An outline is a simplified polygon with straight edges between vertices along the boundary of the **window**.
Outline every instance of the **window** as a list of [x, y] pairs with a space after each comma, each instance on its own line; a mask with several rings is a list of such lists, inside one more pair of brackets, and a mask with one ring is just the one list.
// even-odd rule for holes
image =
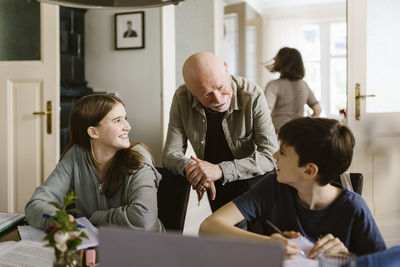
[[[306, 70], [305, 80], [313, 91], [316, 97], [321, 103], [323, 111], [323, 116], [340, 118], [339, 109], [346, 109], [346, 101], [347, 97], [346, 92], [346, 50], [347, 52], [346, 41], [347, 35], [345, 22], [322, 22], [320, 23], [307, 24], [302, 27], [303, 34], [303, 38], [301, 51]], [[306, 109], [306, 115], [310, 115], [311, 111]]]
[[257, 78], [257, 31], [256, 26], [246, 26], [246, 77], [251, 81], [255, 83], [259, 82], [258, 81]]
[[234, 75], [238, 75], [239, 69], [239, 51], [238, 28], [238, 15], [235, 13], [225, 14], [224, 17], [224, 58], [227, 63], [230, 73]]

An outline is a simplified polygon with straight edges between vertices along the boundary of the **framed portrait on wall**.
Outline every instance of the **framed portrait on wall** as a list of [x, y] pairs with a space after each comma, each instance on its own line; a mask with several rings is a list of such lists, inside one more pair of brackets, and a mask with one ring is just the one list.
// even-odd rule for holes
[[144, 14], [143, 10], [138, 12], [120, 13], [115, 14], [115, 50], [132, 49], [141, 49], [145, 47], [145, 35]]

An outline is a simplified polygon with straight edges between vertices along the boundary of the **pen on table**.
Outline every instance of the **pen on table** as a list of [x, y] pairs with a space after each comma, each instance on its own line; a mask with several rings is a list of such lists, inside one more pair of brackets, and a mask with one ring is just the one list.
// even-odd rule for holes
[[[266, 223], [271, 227], [277, 232], [283, 236], [284, 236], [282, 231], [276, 226], [268, 219], [266, 219], [265, 222]], [[300, 254], [305, 257], [306, 257], [306, 256], [303, 250], [300, 250]]]
[[[49, 219], [53, 217], [47, 214], [43, 214], [42, 216], [47, 219]], [[83, 229], [87, 228], [83, 225], [78, 223], [77, 223], [77, 227]]]
[[47, 214], [43, 214], [42, 217], [48, 219], [52, 218], [53, 217]]

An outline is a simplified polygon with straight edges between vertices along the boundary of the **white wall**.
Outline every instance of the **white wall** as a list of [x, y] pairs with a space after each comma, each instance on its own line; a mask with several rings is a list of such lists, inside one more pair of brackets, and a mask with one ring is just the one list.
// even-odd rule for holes
[[176, 86], [176, 72], [175, 74], [176, 66], [175, 62], [176, 60], [176, 46], [175, 23], [175, 7], [171, 5], [161, 8], [161, 18], [162, 54], [162, 63], [161, 67], [162, 77], [161, 99], [162, 113], [162, 148], [165, 142], [168, 128], [170, 107], [172, 101]]
[[[222, 0], [186, 0], [175, 8], [176, 53], [176, 86], [183, 84], [182, 74], [181, 70], [184, 62], [188, 57], [194, 53], [202, 51], [208, 51], [213, 53], [222, 58], [223, 24], [223, 17], [224, 9]], [[206, 196], [204, 196], [199, 205], [195, 191], [191, 190], [185, 221], [184, 232], [185, 235], [197, 235], [200, 224], [205, 218], [211, 214], [211, 210]], [[186, 155], [195, 155], [190, 145]]]
[[176, 76], [177, 86], [183, 84], [182, 72], [181, 72], [184, 61], [191, 55], [197, 52], [204, 51], [212, 52], [218, 56], [222, 57], [223, 23], [223, 0], [187, 0], [175, 7], [176, 51]]
[[[141, 141], [149, 146], [155, 159], [156, 165], [161, 166], [161, 154], [164, 141], [171, 99], [177, 86], [183, 82], [181, 71], [182, 66], [187, 57], [198, 51], [209, 51], [221, 56], [223, 26], [222, 22], [223, 14], [223, 0], [187, 0], [176, 6], [145, 9], [145, 49], [127, 50], [114, 50], [114, 14], [130, 11], [90, 10], [85, 14], [85, 68], [88, 85], [97, 91], [114, 92], [125, 102], [129, 120], [132, 126], [130, 137], [132, 141]], [[175, 26], [171, 19], [175, 15]], [[170, 39], [176, 33], [176, 39]], [[176, 50], [176, 58], [172, 57]], [[177, 47], [174, 52], [175, 42]]]
[[131, 141], [140, 141], [149, 146], [157, 166], [161, 161], [162, 138], [161, 85], [161, 35], [160, 8], [143, 9], [145, 13], [145, 49], [119, 50], [114, 50], [114, 13], [128, 12], [130, 11], [90, 10], [85, 14], [85, 68], [88, 85], [97, 91], [106, 91], [110, 93], [115, 93], [125, 102], [128, 118], [132, 128], [130, 135]]

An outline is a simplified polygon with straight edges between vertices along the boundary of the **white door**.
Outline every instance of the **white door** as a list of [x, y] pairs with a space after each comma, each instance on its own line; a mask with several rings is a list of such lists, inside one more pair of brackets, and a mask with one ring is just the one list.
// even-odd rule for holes
[[[59, 9], [57, 5], [41, 4], [40, 11], [41, 23], [40, 27], [41, 35], [41, 60], [35, 61], [0, 61], [0, 120], [1, 124], [0, 131], [0, 211], [23, 212], [25, 204], [31, 196], [36, 186], [40, 185], [49, 174], [55, 166], [59, 157], [59, 17]], [[45, 112], [47, 108], [47, 102], [51, 104], [52, 115], [33, 115], [33, 112]], [[51, 126], [48, 130], [47, 120], [51, 118]]]
[[[351, 171], [363, 173], [365, 177], [363, 195], [372, 211], [386, 241], [389, 246], [400, 244], [400, 109], [400, 84], [398, 79], [400, 72], [400, 37], [399, 33], [400, 17], [400, 0], [348, 0], [348, 123], [356, 136], [356, 147]], [[356, 87], [359, 83], [360, 93], [360, 117], [356, 119]], [[375, 95], [375, 97], [362, 97], [366, 95]]]

